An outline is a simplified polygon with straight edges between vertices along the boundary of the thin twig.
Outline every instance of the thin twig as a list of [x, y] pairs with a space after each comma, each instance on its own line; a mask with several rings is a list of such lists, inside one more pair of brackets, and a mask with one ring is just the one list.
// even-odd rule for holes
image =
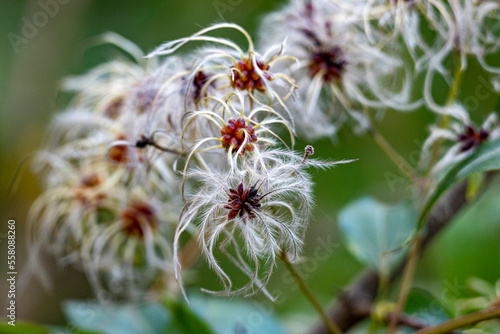
[[[388, 334], [392, 334], [395, 333], [397, 326], [396, 320], [398, 314], [402, 312], [406, 303], [407, 297], [410, 290], [412, 281], [420, 251], [420, 237], [417, 237], [412, 247], [403, 275], [403, 279], [399, 293], [395, 311], [396, 316], [391, 322], [388, 330]], [[461, 62], [459, 58], [455, 71], [452, 85], [449, 92], [446, 102], [447, 106], [451, 105], [456, 99], [458, 95], [464, 72], [463, 71]], [[433, 166], [437, 159], [442, 141], [439, 141], [434, 144], [430, 165], [428, 166]], [[447, 114], [442, 116], [440, 124], [440, 128], [447, 128], [449, 120], [449, 115]]]
[[286, 266], [302, 292], [319, 314], [330, 333], [335, 334], [342, 334], [341, 330], [327, 315], [321, 305], [315, 297], [310, 289], [306, 283], [289, 260], [287, 253], [282, 253], [280, 258]]
[[[372, 269], [366, 269], [350, 286], [350, 287], [340, 294], [338, 303], [328, 312], [331, 319], [345, 332], [361, 321], [370, 316], [372, 307], [377, 294], [379, 283], [379, 277], [377, 272]], [[450, 189], [439, 201], [432, 210], [427, 219], [426, 230], [422, 237], [421, 254], [431, 242], [450, 222], [460, 210], [467, 202], [466, 197], [467, 182], [465, 181]], [[323, 323], [319, 323], [309, 332], [312, 334], [323, 334], [328, 332]], [[402, 274], [405, 262], [391, 273], [391, 282], [394, 282]], [[488, 178], [492, 177], [495, 173], [489, 173]]]
[[384, 152], [391, 160], [410, 180], [414, 181], [415, 179], [416, 173], [413, 167], [400, 155], [382, 135], [381, 133], [377, 131], [374, 127], [370, 127], [367, 132], [374, 140]]
[[[460, 86], [462, 82], [464, 73], [462, 66], [461, 58], [459, 56], [454, 75], [452, 85], [450, 88], [446, 102], [446, 106], [449, 106], [454, 103], [457, 98], [459, 91]], [[433, 146], [429, 166], [433, 166], [437, 159], [439, 155], [440, 148], [442, 144], [443, 140], [442, 139], [438, 139]], [[449, 122], [449, 114], [441, 115], [440, 125], [439, 123], [439, 128], [443, 129], [447, 127]]]
[[388, 330], [388, 334], [392, 334], [396, 331], [398, 323], [399, 315], [402, 313], [407, 300], [408, 295], [410, 291], [413, 278], [417, 264], [420, 252], [421, 240], [421, 236], [417, 235], [414, 239], [408, 258], [403, 275], [401, 286], [399, 292], [397, 301], [393, 316], [390, 321]]
[[416, 334], [440, 334], [447, 333], [454, 330], [470, 326], [483, 321], [494, 319], [500, 317], [500, 307], [496, 306], [489, 309], [483, 310], [473, 313], [469, 314], [453, 319], [447, 321], [435, 326], [425, 328], [415, 333]]

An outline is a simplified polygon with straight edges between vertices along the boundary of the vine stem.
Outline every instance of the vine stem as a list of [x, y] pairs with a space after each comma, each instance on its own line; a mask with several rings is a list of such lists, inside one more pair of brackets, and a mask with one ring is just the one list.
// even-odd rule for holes
[[[388, 332], [388, 334], [394, 334], [397, 327], [397, 323], [396, 319], [403, 310], [406, 303], [407, 297], [410, 290], [417, 263], [420, 252], [421, 239], [420, 235], [417, 235], [412, 246], [403, 274], [403, 278], [399, 292], [394, 315], [396, 316], [391, 320]], [[459, 56], [453, 78], [453, 82], [450, 88], [446, 102], [447, 106], [451, 105], [457, 98], [462, 81], [464, 72], [462, 68], [462, 64]], [[437, 159], [442, 142], [442, 140], [438, 140], [434, 145], [429, 166], [433, 166]], [[442, 115], [439, 127], [444, 128], [448, 126], [449, 119], [450, 115], [446, 114]]]
[[395, 308], [394, 312], [389, 325], [388, 334], [394, 334], [397, 328], [399, 315], [403, 312], [411, 286], [413, 278], [416, 268], [420, 252], [422, 239], [418, 233], [413, 242], [403, 274], [401, 286], [399, 291]]
[[327, 315], [321, 305], [316, 298], [304, 280], [300, 275], [294, 266], [289, 260], [288, 256], [284, 251], [280, 256], [281, 261], [283, 262], [288, 270], [291, 274], [303, 294], [309, 301], [319, 314], [329, 331], [333, 334], [342, 334], [341, 330]]
[[[456, 99], [458, 95], [459, 89], [463, 79], [464, 72], [462, 68], [462, 63], [459, 56], [458, 61], [456, 67], [453, 78], [453, 82], [448, 95], [446, 102], [446, 106], [451, 105]], [[433, 148], [431, 156], [431, 160], [429, 166], [432, 166], [438, 158], [440, 148], [442, 144], [442, 140], [437, 140]], [[442, 129], [447, 127], [449, 122], [449, 117], [450, 119], [449, 113], [441, 116], [439, 127]]]
[[472, 325], [482, 321], [489, 320], [500, 317], [500, 307], [496, 306], [488, 309], [479, 311], [474, 313], [467, 314], [457, 318], [441, 323], [441, 324], [425, 328], [415, 333], [416, 334], [438, 334], [447, 333], [451, 331]]
[[368, 133], [391, 160], [410, 180], [414, 181], [416, 173], [413, 167], [402, 157], [399, 154], [385, 138], [385, 137], [372, 126], [370, 126], [367, 131]]

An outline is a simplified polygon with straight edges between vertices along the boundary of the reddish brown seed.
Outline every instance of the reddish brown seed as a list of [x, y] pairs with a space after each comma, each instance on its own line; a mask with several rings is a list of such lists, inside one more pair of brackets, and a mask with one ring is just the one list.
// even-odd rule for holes
[[96, 173], [91, 173], [93, 174], [86, 175], [81, 178], [80, 184], [84, 187], [89, 188], [94, 187], [100, 184], [101, 182], [99, 175]]
[[81, 177], [79, 184], [74, 190], [73, 197], [78, 201], [85, 207], [93, 207], [106, 197], [105, 193], [102, 192], [98, 187], [103, 181], [100, 176], [96, 173], [91, 173]]
[[335, 47], [329, 50], [321, 50], [318, 48], [313, 52], [310, 60], [309, 69], [309, 76], [312, 78], [321, 72], [325, 82], [331, 82], [339, 80], [341, 78], [347, 64], [347, 61], [344, 59], [342, 51], [339, 47]]
[[237, 188], [237, 190], [230, 188], [229, 191], [229, 196], [227, 204], [224, 205], [224, 208], [230, 210], [227, 219], [229, 220], [233, 219], [238, 216], [245, 218], [247, 217], [251, 219], [256, 217], [258, 211], [260, 211], [259, 207], [261, 206], [260, 201], [261, 198], [255, 185], [245, 190], [243, 183], [240, 183]]
[[128, 161], [128, 147], [125, 145], [117, 145], [119, 146], [114, 146], [109, 149], [108, 154], [108, 158], [112, 161], [116, 163], [127, 163]]
[[134, 236], [140, 238], [144, 238], [144, 224], [146, 224], [153, 229], [155, 229], [157, 225], [157, 221], [155, 209], [148, 203], [141, 201], [134, 202], [127, 208], [122, 212], [122, 221], [123, 223], [122, 230], [130, 236]]
[[114, 119], [118, 118], [121, 113], [121, 111], [123, 104], [123, 99], [121, 98], [116, 98], [107, 106], [104, 112], [104, 115], [109, 118]]
[[[129, 145], [124, 144], [120, 145], [113, 146], [108, 150], [107, 157], [110, 161], [119, 164], [125, 164], [131, 161], [131, 154], [133, 154], [132, 149]], [[143, 161], [143, 152], [135, 150], [138, 154], [138, 161], [141, 162]], [[126, 137], [123, 135], [119, 135], [115, 140], [126, 140]]]
[[[206, 96], [203, 91], [204, 87], [206, 89], [208, 88], [204, 86], [212, 76], [211, 74], [206, 74], [206, 73], [202, 71], [198, 71], [195, 76], [193, 80], [193, 99], [196, 103], [197, 102], [202, 98]], [[213, 80], [209, 85], [209, 87], [215, 87], [215, 84]]]
[[[231, 84], [233, 88], [236, 88], [242, 90], [250, 90], [256, 89], [262, 91], [267, 90], [263, 81], [262, 75], [255, 71], [253, 63], [251, 57], [243, 61], [239, 61], [236, 66], [233, 67]], [[269, 71], [269, 66], [264, 64], [262, 61], [257, 61], [257, 65], [260, 70], [264, 72], [264, 79], [269, 80], [272, 78], [266, 71]]]
[[470, 125], [465, 127], [464, 133], [457, 135], [457, 139], [461, 144], [461, 151], [464, 152], [474, 148], [480, 145], [480, 144], [488, 139], [490, 134], [487, 130], [483, 129], [477, 129]]
[[224, 148], [228, 151], [232, 146], [232, 151], [234, 152], [238, 151], [244, 144], [244, 146], [240, 153], [242, 155], [247, 151], [253, 151], [253, 145], [258, 139], [255, 134], [255, 130], [253, 126], [247, 124], [243, 117], [236, 120], [234, 119], [229, 119], [226, 125], [221, 128], [221, 143]]

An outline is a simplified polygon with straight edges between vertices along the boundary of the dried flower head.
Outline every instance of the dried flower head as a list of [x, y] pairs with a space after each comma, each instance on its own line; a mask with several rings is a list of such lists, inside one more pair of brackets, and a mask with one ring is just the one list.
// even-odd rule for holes
[[[431, 127], [431, 133], [423, 147], [423, 157], [427, 157], [431, 156], [430, 152], [434, 144], [438, 141], [445, 141], [452, 145], [447, 145], [446, 152], [440, 159], [433, 168], [433, 174], [437, 175], [448, 167], [462, 160], [466, 157], [473, 153], [478, 146], [485, 141], [495, 139], [500, 136], [500, 128], [498, 122], [498, 117], [496, 113], [491, 113], [481, 126], [477, 127], [470, 118], [467, 112], [459, 106], [449, 107], [449, 116], [451, 120], [448, 128], [444, 128]], [[429, 161], [423, 160], [420, 164], [425, 165]]]
[[[210, 266], [222, 281], [225, 290], [218, 292], [211, 292], [227, 295], [238, 293], [249, 295], [262, 291], [271, 298], [265, 287], [270, 277], [277, 258], [282, 252], [287, 252], [292, 261], [297, 261], [302, 247], [304, 234], [312, 204], [312, 184], [305, 167], [311, 166], [322, 167], [330, 167], [337, 163], [346, 163], [350, 161], [324, 163], [308, 159], [313, 150], [309, 147], [304, 157], [285, 151], [268, 150], [253, 159], [245, 173], [236, 173], [231, 170], [193, 169], [185, 177], [199, 186], [189, 194], [179, 222], [174, 241], [174, 259], [177, 279], [181, 282], [179, 257], [180, 237], [185, 231], [193, 231]], [[248, 284], [233, 291], [231, 278], [225, 272], [216, 256], [216, 247], [230, 260], [230, 262], [249, 277]]]
[[[253, 40], [243, 28], [235, 24], [223, 23], [204, 29], [189, 37], [176, 40], [163, 44], [146, 57], [150, 58], [163, 55], [170, 55], [186, 43], [194, 41], [202, 41], [214, 44], [218, 47], [208, 46], [201, 50], [193, 62], [191, 78], [208, 77], [201, 86], [197, 95], [202, 97], [209, 96], [225, 97], [235, 89], [245, 93], [245, 101], [251, 104], [270, 105], [275, 101], [282, 107], [286, 109], [284, 101], [289, 97], [295, 86], [292, 79], [283, 73], [274, 71], [276, 63], [292, 58], [282, 54], [283, 50], [280, 43], [270, 48], [262, 55], [255, 49]], [[225, 39], [208, 36], [206, 34], [220, 29], [233, 29], [242, 33], [248, 43], [248, 50], [244, 51], [233, 42]], [[211, 95], [207, 95], [208, 88], [215, 85]], [[202, 71], [202, 76], [198, 73]]]
[[292, 75], [296, 80], [300, 99], [293, 108], [294, 116], [298, 119], [302, 135], [311, 138], [334, 135], [340, 126], [348, 120], [355, 121], [354, 124], [366, 128], [368, 120], [359, 111], [369, 107], [376, 108], [393, 108], [397, 110], [413, 110], [420, 102], [410, 102], [410, 93], [412, 82], [412, 74], [410, 69], [401, 58], [397, 44], [388, 52], [378, 44], [373, 44], [368, 36], [359, 28], [360, 14], [357, 10], [352, 13], [327, 0], [302, 1], [297, 0], [291, 2], [281, 10], [267, 16], [262, 23], [261, 39], [265, 45], [275, 43], [268, 36], [281, 40], [286, 33], [288, 53], [299, 61], [299, 65], [291, 67]]
[[[262, 290], [268, 295], [264, 288], [270, 277], [277, 257], [282, 251], [289, 251], [296, 260], [301, 248], [303, 231], [307, 223], [311, 197], [311, 185], [308, 175], [303, 171], [295, 169], [297, 164], [287, 163], [268, 168], [267, 175], [249, 174], [242, 175], [238, 173], [195, 170], [188, 174], [188, 179], [194, 179], [201, 183], [201, 187], [189, 197], [179, 223], [175, 239], [175, 253], [178, 253], [180, 235], [191, 225], [195, 225], [198, 241], [209, 264], [222, 281], [224, 289], [221, 294], [244, 293], [250, 295]], [[233, 291], [231, 279], [220, 266], [215, 256], [216, 244], [234, 265], [251, 278], [246, 285]], [[174, 254], [177, 274], [179, 280], [180, 262]], [[241, 238], [243, 245], [238, 245]]]
[[461, 150], [463, 152], [470, 150], [478, 146], [489, 138], [490, 134], [488, 130], [481, 128], [477, 129], [472, 125], [466, 125], [464, 131], [458, 135], [458, 141], [462, 143]]
[[[125, 101], [137, 88], [143, 80], [156, 70], [157, 66], [157, 62], [144, 59], [144, 54], [142, 50], [130, 41], [114, 33], [106, 33], [99, 38], [96, 44], [110, 44], [119, 48], [123, 53], [121, 57], [98, 66], [87, 73], [83, 75], [65, 79], [63, 83], [63, 89], [77, 94], [72, 102], [75, 107], [86, 109], [113, 119], [117, 118], [123, 113], [125, 105]], [[145, 94], [142, 89], [140, 94]], [[144, 104], [148, 102], [139, 101]], [[129, 60], [131, 55], [133, 60]]]
[[[193, 112], [187, 119], [184, 128], [184, 133], [190, 130], [193, 121], [200, 118], [208, 121], [200, 132], [201, 136], [197, 138], [196, 144], [191, 147], [184, 168], [185, 174], [192, 156], [195, 155], [206, 164], [205, 159], [200, 153], [217, 151], [226, 153], [227, 160], [232, 169], [245, 169], [245, 159], [252, 155], [257, 155], [267, 147], [276, 145], [278, 141], [286, 145], [284, 141], [273, 128], [277, 125], [283, 127], [288, 131], [292, 145], [294, 144], [294, 136], [290, 124], [280, 114], [270, 107], [262, 106], [252, 109], [247, 109], [240, 93], [234, 92], [229, 99], [224, 100], [213, 97], [207, 99], [213, 99], [216, 103], [212, 105], [214, 110], [202, 110]], [[211, 154], [206, 157], [220, 166], [220, 155]], [[211, 146], [212, 141], [215, 145]]]
[[129, 195], [118, 189], [113, 189], [108, 200], [101, 204], [95, 214], [96, 220], [89, 230], [80, 247], [80, 262], [95, 291], [99, 292], [103, 289], [109, 290], [115, 295], [131, 298], [140, 297], [154, 285], [158, 288], [164, 287], [165, 281], [172, 277], [171, 246], [168, 238], [170, 226], [176, 218], [173, 208], [170, 204], [162, 205], [155, 198], [145, 197], [146, 193], [142, 189], [134, 188]]
[[[82, 160], [73, 164], [49, 152], [41, 152], [37, 159], [37, 165], [47, 170], [44, 191], [30, 209], [28, 220], [31, 237], [30, 241], [32, 271], [45, 280], [45, 273], [37, 265], [41, 250], [46, 250], [64, 265], [70, 264], [84, 270], [97, 294], [102, 288], [109, 289], [116, 288], [118, 283], [125, 284], [129, 287], [122, 291], [110, 291], [115, 295], [125, 295], [131, 297], [145, 293], [154, 281], [162, 277], [168, 278], [171, 267], [171, 251], [168, 239], [169, 226], [176, 221], [175, 199], [170, 197], [163, 184], [157, 187], [161, 190], [154, 189], [146, 182], [141, 189], [131, 184], [125, 169], [117, 168], [103, 158], [99, 160]], [[168, 203], [159, 206], [160, 200]], [[129, 290], [131, 283], [135, 288]], [[157, 193], [162, 197], [156, 198]]]
[[[500, 12], [500, 5], [497, 1], [451, 0], [446, 2], [434, 1], [436, 7], [440, 8], [439, 12], [440, 22], [435, 24], [445, 33], [441, 34], [446, 37], [446, 42], [441, 49], [433, 54], [428, 64], [424, 90], [426, 103], [432, 110], [443, 114], [447, 113], [448, 106], [437, 103], [432, 94], [436, 76], [443, 77], [447, 82], [451, 82], [456, 70], [465, 71], [468, 65], [468, 58], [472, 55], [481, 65], [483, 69], [496, 75], [500, 74], [500, 69], [493, 60], [499, 51], [498, 35], [500, 31], [500, 23], [498, 19]], [[457, 56], [460, 58], [455, 71], [449, 69], [447, 62]]]

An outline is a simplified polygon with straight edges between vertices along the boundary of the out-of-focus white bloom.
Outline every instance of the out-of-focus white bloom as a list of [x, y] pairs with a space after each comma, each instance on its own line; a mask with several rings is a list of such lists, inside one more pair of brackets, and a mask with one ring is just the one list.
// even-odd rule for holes
[[[74, 169], [82, 169], [94, 164], [108, 164], [110, 169], [121, 169], [127, 173], [122, 173], [121, 182], [131, 184], [138, 184], [147, 185], [149, 189], [157, 194], [166, 194], [170, 196], [177, 190], [171, 185], [174, 183], [175, 177], [171, 167], [177, 155], [157, 149], [159, 143], [147, 146], [135, 141], [137, 137], [130, 134], [130, 130], [117, 120], [111, 120], [102, 115], [93, 113], [86, 110], [69, 110], [57, 117], [51, 126], [47, 142], [42, 151], [38, 154], [33, 167], [41, 177], [45, 189], [59, 185], [58, 179], [65, 181], [65, 173]], [[180, 148], [180, 138], [177, 142]]]
[[[188, 74], [180, 59], [172, 57], [165, 59], [160, 67], [156, 59], [150, 60], [143, 58], [144, 54], [134, 44], [115, 34], [105, 34], [104, 40], [115, 44], [135, 57], [135, 62], [126, 59], [114, 60], [99, 66], [87, 74], [66, 80], [64, 87], [74, 91], [76, 95], [72, 103], [75, 109], [67, 111], [58, 116], [49, 132], [49, 139], [44, 151], [65, 160], [80, 161], [98, 161], [104, 159], [130, 170], [128, 182], [147, 184], [168, 193], [173, 176], [170, 167], [181, 153], [181, 142], [182, 124], [185, 113], [182, 91], [182, 85], [177, 81]], [[129, 181], [131, 176], [135, 177], [133, 181]]]
[[100, 44], [109, 43], [116, 46], [125, 53], [132, 56], [134, 61], [124, 54], [113, 60], [100, 65], [83, 75], [68, 78], [64, 80], [62, 86], [65, 90], [76, 93], [73, 103], [76, 107], [88, 109], [100, 114], [103, 114], [112, 119], [116, 118], [121, 114], [124, 101], [132, 93], [139, 83], [152, 74], [158, 66], [158, 61], [144, 59], [144, 53], [136, 45], [124, 38], [114, 33], [105, 33], [98, 41]]
[[145, 59], [142, 51], [131, 42], [115, 34], [107, 33], [103, 39], [107, 42], [112, 42], [129, 54], [133, 55], [135, 62], [125, 57], [116, 59], [98, 66], [86, 74], [64, 80], [62, 87], [77, 94], [72, 103], [75, 108], [84, 109], [112, 120], [116, 129], [121, 128], [120, 140], [125, 140], [134, 145], [154, 146], [158, 149], [173, 153], [180, 149], [179, 137], [182, 131], [182, 122], [186, 112], [185, 104], [191, 106], [195, 104], [184, 96], [185, 77], [190, 73], [187, 69], [182, 60], [176, 57], [169, 57], [159, 64], [158, 59]]
[[433, 57], [428, 66], [424, 90], [426, 103], [434, 111], [441, 113], [447, 113], [447, 106], [439, 105], [432, 96], [435, 75], [438, 71], [451, 86], [453, 71], [448, 70], [444, 63], [449, 59], [458, 56], [460, 60], [458, 70], [465, 71], [468, 64], [468, 57], [472, 55], [486, 71], [496, 74], [500, 74], [500, 67], [492, 61], [497, 57], [500, 50], [500, 43], [498, 37], [500, 33], [500, 3], [496, 1], [468, 0], [450, 0], [445, 3], [436, 1], [446, 8], [446, 14], [441, 13], [446, 22], [442, 27], [448, 31], [448, 39], [445, 47]]
[[[382, 47], [386, 46], [390, 48], [394, 44], [404, 43], [415, 62], [416, 72], [423, 71], [430, 60], [441, 53], [450, 46], [453, 33], [452, 19], [446, 4], [439, 0], [355, 0], [351, 1], [331, 0], [335, 4], [352, 15], [359, 17], [368, 38]], [[430, 30], [434, 34], [433, 38], [428, 37]], [[427, 34], [423, 30], [424, 26], [428, 30]]]
[[268, 15], [262, 23], [261, 40], [263, 45], [287, 38], [286, 47], [290, 55], [298, 59], [299, 65], [290, 67], [298, 86], [301, 99], [293, 108], [302, 130], [302, 135], [307, 137], [330, 136], [349, 118], [366, 127], [368, 121], [362, 113], [368, 108], [392, 108], [398, 110], [413, 110], [419, 103], [409, 103], [412, 80], [412, 72], [400, 57], [400, 51], [392, 47], [389, 53], [372, 43], [359, 24], [359, 16], [344, 10], [327, 0], [302, 1], [295, 0], [279, 11]]
[[122, 171], [116, 170], [114, 174], [110, 174], [105, 164], [90, 164], [81, 170], [61, 161], [54, 163], [58, 165], [52, 173], [57, 169], [59, 174], [56, 182], [49, 182], [45, 191], [34, 203], [30, 210], [28, 221], [33, 232], [29, 234], [38, 241], [29, 243], [33, 245], [46, 244], [54, 254], [62, 257], [69, 256], [78, 249], [78, 245], [82, 243], [85, 234], [89, 229], [89, 220], [93, 218], [96, 209], [121, 177]]
[[[28, 219], [30, 237], [28, 241], [32, 256], [29, 269], [43, 279], [46, 278], [43, 269], [38, 266], [39, 257], [42, 250], [46, 250], [63, 265], [72, 265], [85, 271], [97, 295], [102, 288], [109, 289], [115, 295], [143, 295], [158, 278], [166, 279], [172, 271], [171, 260], [172, 256], [168, 238], [172, 226], [178, 215], [175, 209], [175, 199], [169, 198], [163, 188], [162, 198], [156, 198], [152, 190], [136, 187], [130, 187], [123, 182], [126, 171], [121, 168], [117, 168], [103, 159], [98, 163], [88, 160], [72, 166], [68, 161], [55, 162], [50, 173], [58, 175], [57, 182], [49, 183], [42, 194], [31, 207]], [[54, 161], [55, 156], [41, 153], [40, 159], [46, 158]], [[128, 288], [118, 291], [118, 286]]]
[[[462, 160], [474, 152], [475, 148], [485, 141], [494, 139], [500, 137], [500, 128], [497, 113], [491, 113], [481, 126], [477, 127], [470, 118], [467, 112], [459, 106], [449, 107], [451, 119], [448, 128], [431, 127], [431, 133], [423, 145], [423, 156], [426, 160], [430, 159], [432, 146], [438, 141], [445, 141], [452, 144], [446, 146], [446, 152], [434, 166], [431, 172], [436, 176], [442, 171]], [[422, 165], [428, 162], [422, 161]]]
[[491, 56], [497, 56], [500, 49], [500, 43], [499, 39], [500, 29], [500, 3], [496, 1], [472, 0], [450, 0], [449, 3], [456, 26], [455, 33], [455, 50], [459, 50], [462, 61], [462, 66], [465, 68], [467, 64], [467, 55], [474, 55], [485, 70], [495, 73], [500, 73], [500, 65], [490, 65]]
[[[133, 189], [114, 189], [109, 198], [105, 199], [98, 209], [97, 217], [101, 219], [97, 224], [91, 226], [88, 237], [81, 246], [83, 266], [96, 292], [103, 288], [110, 289], [112, 293], [125, 295], [129, 297], [141, 296], [154, 284], [160, 284], [156, 288], [165, 288], [165, 284], [169, 284], [168, 279], [173, 278], [172, 253], [169, 235], [172, 225], [177, 219], [177, 215], [174, 202], [155, 199], [138, 187]], [[117, 285], [126, 288], [122, 291], [112, 291]]]
[[[50, 129], [46, 143], [37, 156], [33, 167], [42, 178], [43, 192], [30, 211], [29, 222], [33, 234], [32, 251], [34, 259], [40, 250], [46, 248], [64, 264], [72, 264], [84, 270], [96, 291], [105, 288], [116, 294], [143, 294], [156, 279], [168, 279], [172, 254], [168, 239], [169, 231], [179, 214], [180, 189], [171, 166], [180, 153], [181, 124], [184, 110], [168, 102], [181, 91], [179, 86], [174, 93], [164, 83], [178, 75], [172, 68], [177, 60], [172, 58], [164, 62], [163, 67], [149, 66], [153, 61], [142, 59], [142, 53], [129, 42], [115, 35], [107, 38], [117, 41], [138, 61], [116, 60], [100, 66], [86, 75], [66, 81], [67, 88], [72, 85], [76, 92], [72, 108], [57, 116]], [[124, 291], [116, 291], [117, 283], [129, 285]], [[37, 271], [35, 259], [32, 268]]]

